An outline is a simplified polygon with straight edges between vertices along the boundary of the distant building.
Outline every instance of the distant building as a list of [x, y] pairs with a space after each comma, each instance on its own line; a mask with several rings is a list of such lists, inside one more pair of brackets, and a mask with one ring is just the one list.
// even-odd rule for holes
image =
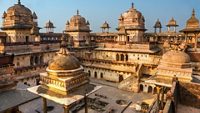
[[52, 31], [54, 27], [52, 22], [48, 23], [44, 28], [48, 29], [47, 33], [40, 33], [39, 30], [41, 29], [38, 25], [38, 18], [35, 12], [33, 12], [19, 1], [18, 3], [13, 6], [10, 7], [4, 12], [2, 17], [3, 21], [1, 29], [2, 31], [0, 37], [0, 52], [3, 53], [9, 53], [14, 54], [14, 66], [15, 74], [20, 82], [27, 83], [25, 84], [33, 86], [39, 83], [39, 73], [44, 71], [46, 67], [49, 60], [52, 59], [55, 54], [55, 52], [59, 50], [60, 44], [60, 39], [62, 35], [62, 33], [53, 33]]

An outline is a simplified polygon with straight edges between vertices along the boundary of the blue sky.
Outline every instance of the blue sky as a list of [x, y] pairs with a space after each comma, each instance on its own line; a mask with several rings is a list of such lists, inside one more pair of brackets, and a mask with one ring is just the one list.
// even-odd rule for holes
[[[145, 24], [148, 31], [153, 31], [152, 27], [157, 19], [158, 17], [164, 27], [173, 16], [176, 19], [179, 25], [179, 30], [185, 27], [185, 22], [191, 15], [193, 7], [196, 11], [197, 18], [200, 19], [200, 10], [199, 3], [200, 5], [200, 0], [21, 0], [22, 4], [29, 8], [33, 11], [35, 11], [38, 16], [39, 26], [43, 27], [45, 23], [49, 20], [53, 21], [56, 27], [55, 32], [61, 32], [65, 29], [65, 25], [66, 21], [70, 19], [74, 15], [76, 14], [76, 10], [79, 9], [81, 15], [85, 17], [88, 21], [89, 19], [91, 29], [95, 32], [97, 31], [101, 31], [100, 27], [105, 20], [111, 25], [111, 31], [115, 31], [115, 28], [117, 28], [118, 22], [118, 18], [120, 15], [131, 7], [131, 3], [134, 2], [135, 8], [141, 11], [144, 16], [146, 21]], [[11, 6], [17, 2], [17, 0], [0, 0], [0, 16], [5, 11]], [[2, 20], [0, 18], [0, 23]], [[43, 31], [45, 30], [40, 30]]]

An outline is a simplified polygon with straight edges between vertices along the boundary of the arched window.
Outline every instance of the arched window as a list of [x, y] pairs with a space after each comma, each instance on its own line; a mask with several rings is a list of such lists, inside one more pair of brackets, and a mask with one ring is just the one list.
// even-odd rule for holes
[[119, 54], [117, 54], [116, 57], [116, 61], [119, 61]]
[[126, 53], [126, 61], [128, 61], [128, 55]]
[[121, 54], [121, 61], [124, 61], [124, 56], [125, 55]]
[[122, 75], [119, 75], [119, 82], [123, 81], [124, 79]]
[[95, 78], [97, 78], [97, 72], [95, 72], [94, 75]]

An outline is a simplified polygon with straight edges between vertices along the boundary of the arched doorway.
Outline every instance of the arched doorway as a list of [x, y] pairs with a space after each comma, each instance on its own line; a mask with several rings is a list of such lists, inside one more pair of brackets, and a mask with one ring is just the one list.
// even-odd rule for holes
[[91, 75], [91, 74], [90, 70], [88, 70], [89, 78]]
[[36, 85], [40, 85], [40, 79], [36, 79]]
[[148, 89], [148, 93], [152, 93], [153, 88], [151, 87], [153, 86], [149, 86]]
[[35, 64], [37, 65], [39, 63], [39, 59], [37, 55], [35, 58]]
[[40, 56], [40, 64], [43, 64], [43, 56]]
[[95, 78], [97, 78], [97, 72], [95, 72], [94, 75]]
[[143, 86], [144, 85], [140, 84], [140, 91], [143, 92]]
[[154, 94], [158, 93], [157, 92], [157, 87], [154, 87]]
[[101, 79], [103, 79], [103, 73], [100, 74]]
[[128, 61], [128, 55], [126, 53], [126, 61]]
[[124, 56], [125, 55], [121, 54], [121, 61], [124, 61]]
[[116, 57], [116, 61], [119, 61], [119, 54], [117, 54]]
[[127, 36], [127, 42], [130, 42], [130, 36]]
[[30, 61], [30, 65], [33, 66], [34, 64], [34, 60], [33, 56], [31, 56]]
[[123, 81], [124, 79], [122, 75], [119, 75], [119, 82]]

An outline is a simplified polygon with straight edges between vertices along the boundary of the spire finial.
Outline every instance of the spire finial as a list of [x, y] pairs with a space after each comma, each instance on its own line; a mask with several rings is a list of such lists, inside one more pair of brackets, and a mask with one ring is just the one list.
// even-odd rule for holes
[[192, 16], [195, 16], [195, 9], [193, 7]]
[[21, 4], [20, 0], [18, 0], [18, 4]]
[[134, 8], [134, 3], [132, 1], [131, 7]]
[[77, 15], [79, 15], [79, 10], [77, 10]]

